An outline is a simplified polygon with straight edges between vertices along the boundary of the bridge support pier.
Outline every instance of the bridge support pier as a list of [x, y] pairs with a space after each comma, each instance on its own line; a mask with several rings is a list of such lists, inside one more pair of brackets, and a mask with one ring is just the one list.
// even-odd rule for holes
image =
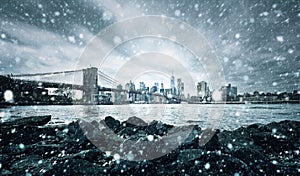
[[83, 101], [84, 103], [95, 104], [98, 102], [97, 98], [99, 93], [98, 90], [98, 68], [92, 67], [83, 70]]

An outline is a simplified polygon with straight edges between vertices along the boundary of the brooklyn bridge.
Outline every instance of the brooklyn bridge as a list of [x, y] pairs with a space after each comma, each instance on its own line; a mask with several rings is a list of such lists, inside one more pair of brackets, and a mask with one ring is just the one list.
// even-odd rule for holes
[[[115, 93], [119, 93], [126, 94], [128, 98], [133, 97], [140, 94], [146, 94], [142, 91], [119, 88], [117, 85], [121, 85], [118, 81], [112, 78], [95, 67], [85, 68], [86, 69], [64, 71], [54, 72], [40, 73], [28, 74], [20, 74], [0, 75], [0, 102], [5, 103], [7, 102], [4, 95], [6, 91], [12, 91], [14, 98], [14, 104], [57, 104], [56, 100], [49, 100], [48, 92], [48, 88], [58, 89], [77, 90], [82, 92], [82, 97], [78, 103], [89, 104], [100, 104], [99, 99], [103, 94], [103, 92]], [[66, 75], [76, 75], [74, 74], [81, 75], [82, 79], [81, 83], [74, 80], [70, 83], [62, 82], [57, 81], [59, 77], [66, 77]], [[152, 96], [158, 97], [162, 99], [170, 99], [165, 95], [155, 93], [151, 93], [147, 92]], [[62, 104], [69, 103], [74, 103], [72, 99], [70, 97], [61, 101]], [[112, 87], [107, 87], [99, 85], [99, 81], [109, 83]], [[56, 77], [55, 81], [47, 80], [48, 76]], [[27, 97], [32, 98], [29, 102]], [[48, 97], [48, 98], [43, 99], [43, 97]], [[40, 79], [44, 77], [47, 79]], [[39, 79], [33, 79], [38, 77]]]

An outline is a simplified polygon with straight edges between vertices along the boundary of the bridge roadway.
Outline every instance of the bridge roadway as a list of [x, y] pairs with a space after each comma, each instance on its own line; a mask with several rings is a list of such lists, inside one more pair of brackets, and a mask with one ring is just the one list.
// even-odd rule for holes
[[32, 81], [28, 80], [14, 79], [14, 83], [16, 84], [23, 85], [21, 84], [25, 85], [24, 84], [30, 85], [34, 87], [52, 88], [68, 88], [78, 90], [83, 90], [83, 86], [81, 85], [72, 84], [64, 83], [45, 82], [43, 81]]
[[[32, 81], [28, 80], [14, 79], [14, 83], [19, 85], [26, 84], [30, 85], [34, 87], [53, 88], [68, 88], [76, 90], [80, 90], [83, 91], [83, 85], [72, 84], [64, 83], [47, 82], [41, 81]], [[98, 86], [98, 91], [106, 92], [104, 91], [111, 92], [122, 92], [130, 94], [143, 94], [143, 92], [141, 91], [130, 91], [123, 89], [110, 88]], [[149, 95], [163, 97], [167, 98], [166, 97], [165, 95], [162, 95], [158, 93], [149, 93]]]

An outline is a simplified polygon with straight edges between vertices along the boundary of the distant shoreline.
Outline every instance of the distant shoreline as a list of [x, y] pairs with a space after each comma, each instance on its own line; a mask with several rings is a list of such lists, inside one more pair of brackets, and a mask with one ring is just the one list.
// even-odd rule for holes
[[[107, 105], [105, 106], [114, 105], [126, 105], [133, 104], [138, 105], [140, 104], [130, 103], [115, 104], [113, 103], [103, 104], [85, 103], [81, 103], [77, 102], [73, 103], [50, 103], [52, 104], [46, 103], [41, 103], [37, 102], [39, 103], [0, 103], [0, 108], [6, 108], [14, 106], [34, 106], [38, 105], [45, 106], [49, 106], [53, 105], [55, 106], [60, 105], [64, 106], [69, 105]], [[234, 101], [222, 102], [218, 102], [192, 103], [185, 103], [188, 104], [207, 105], [222, 104], [228, 104], [232, 105], [237, 104], [300, 104], [300, 100], [292, 100], [288, 101], [248, 101], [242, 102]], [[147, 104], [169, 104], [167, 103], [144, 103]], [[179, 104], [177, 103], [168, 103], [171, 104]]]

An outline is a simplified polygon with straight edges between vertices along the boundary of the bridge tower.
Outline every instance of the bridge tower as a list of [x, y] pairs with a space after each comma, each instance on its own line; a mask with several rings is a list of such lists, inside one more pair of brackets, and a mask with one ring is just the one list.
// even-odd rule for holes
[[83, 70], [83, 101], [86, 103], [90, 103], [92, 104], [97, 103], [96, 97], [98, 97], [98, 68], [94, 67], [90, 67], [92, 68], [87, 68]]

